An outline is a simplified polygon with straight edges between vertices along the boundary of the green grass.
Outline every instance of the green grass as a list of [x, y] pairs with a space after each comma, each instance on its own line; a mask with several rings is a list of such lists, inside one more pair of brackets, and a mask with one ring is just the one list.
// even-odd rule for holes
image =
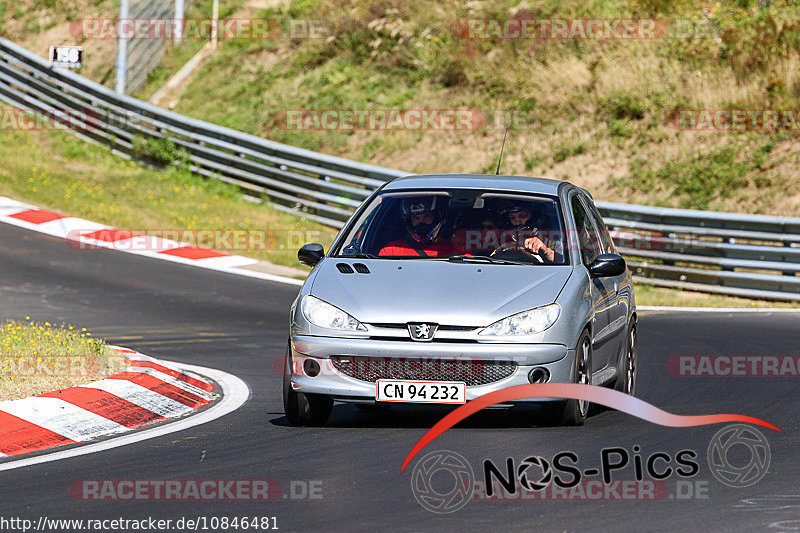
[[744, 188], [748, 184], [747, 175], [755, 176], [755, 185], [762, 188], [772, 185], [770, 181], [760, 182], [758, 178], [765, 179], [756, 172], [764, 164], [775, 145], [775, 141], [770, 140], [755, 149], [752, 153], [744, 152], [738, 146], [722, 146], [711, 151], [687, 157], [676, 157], [655, 168], [646, 159], [636, 159], [631, 165], [631, 176], [616, 180], [616, 184], [640, 192], [660, 195], [654, 197], [655, 203], [667, 204], [671, 198], [680, 198], [679, 207], [706, 210], [731, 196], [736, 190]]
[[45, 131], [32, 132], [0, 131], [0, 194], [48, 209], [125, 229], [148, 233], [178, 229], [224, 231], [237, 230], [264, 238], [246, 249], [233, 249], [231, 253], [250, 256], [283, 265], [301, 267], [296, 258], [297, 248], [307, 242], [319, 242], [329, 246], [336, 233], [333, 229], [277, 210], [266, 204], [254, 204], [243, 199], [237, 188], [219, 181], [196, 176], [181, 168], [151, 169], [113, 155], [104, 148], [86, 143], [66, 133]]
[[34, 323], [29, 317], [25, 322], [9, 321], [0, 325], [0, 401], [16, 399], [88, 383], [122, 371], [126, 367], [124, 356], [119, 352], [106, 347], [104, 341], [91, 338], [91, 333], [71, 325], [56, 326], [49, 323]]
[[[800, 152], [798, 135], [764, 132], [743, 135], [717, 131], [701, 132], [674, 131], [668, 124], [670, 115], [679, 109], [800, 109], [800, 33], [800, 5], [786, 0], [772, 1], [768, 7], [751, 0], [706, 5], [682, 0], [549, 0], [519, 11], [523, 4], [509, 0], [492, 0], [467, 4], [453, 0], [409, 2], [358, 0], [344, 4], [317, 0], [293, 0], [289, 6], [249, 12], [248, 17], [328, 20], [331, 24], [330, 38], [306, 39], [224, 40], [189, 83], [176, 108], [179, 112], [295, 146], [417, 172], [478, 172], [493, 168], [502, 128], [459, 132], [312, 131], [287, 129], [285, 111], [297, 109], [480, 109], [492, 115], [513, 116], [502, 169], [512, 175], [546, 171], [554, 177], [564, 177], [594, 191], [597, 199], [751, 212], [800, 213], [800, 189], [789, 176], [795, 173], [789, 163], [775, 163], [787, 151]], [[462, 22], [466, 19], [499, 19], [525, 15], [541, 19], [605, 18], [651, 18], [689, 22], [681, 34], [672, 25], [666, 37], [652, 40], [554, 40], [541, 43], [499, 39], [465, 39]], [[32, 0], [33, 6], [15, 26], [14, 36], [36, 31], [32, 23], [50, 24], [68, 11], [78, 17], [84, 9], [114, 10], [109, 0], [95, 0], [92, 7], [69, 0]], [[198, 50], [203, 41], [189, 40], [178, 46], [168, 45], [164, 58], [137, 96], [147, 98]], [[11, 23], [14, 4], [0, 0], [0, 23]], [[198, 0], [189, 17], [207, 16], [211, 0]], [[239, 0], [223, 4], [221, 17], [230, 16], [245, 3]], [[722, 147], [731, 146], [744, 156], [734, 157]], [[758, 152], [768, 142], [774, 149]]]
[[561, 162], [571, 157], [586, 153], [587, 147], [585, 143], [581, 142], [569, 142], [565, 141], [556, 144], [553, 149], [552, 155], [555, 162]]

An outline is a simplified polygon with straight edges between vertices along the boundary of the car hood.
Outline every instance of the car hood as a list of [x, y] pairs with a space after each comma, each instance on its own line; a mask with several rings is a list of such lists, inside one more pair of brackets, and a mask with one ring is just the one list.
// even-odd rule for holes
[[[441, 324], [479, 327], [488, 325], [509, 315], [554, 302], [571, 274], [572, 268], [567, 266], [501, 265], [494, 264], [456, 263], [434, 260], [346, 260], [339, 258], [326, 258], [319, 266], [311, 290], [311, 294], [345, 311], [361, 322], [376, 323], [431, 322]], [[341, 273], [337, 267], [337, 263], [363, 263], [371, 273]]]

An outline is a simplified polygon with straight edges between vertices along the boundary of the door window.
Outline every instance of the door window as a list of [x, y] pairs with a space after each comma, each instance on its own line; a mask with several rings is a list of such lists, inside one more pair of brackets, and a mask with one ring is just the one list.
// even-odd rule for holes
[[599, 236], [599, 231], [593, 219], [589, 214], [587, 210], [580, 200], [578, 194], [572, 196], [571, 203], [577, 234], [576, 239], [583, 262], [586, 267], [592, 264], [599, 255], [603, 253], [602, 242]]

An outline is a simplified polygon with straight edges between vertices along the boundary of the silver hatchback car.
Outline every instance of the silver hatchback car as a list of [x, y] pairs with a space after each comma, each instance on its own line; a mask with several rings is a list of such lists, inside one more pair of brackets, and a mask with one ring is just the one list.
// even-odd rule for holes
[[[419, 175], [397, 178], [376, 190], [351, 217], [325, 255], [322, 244], [307, 244], [297, 253], [301, 262], [314, 267], [292, 306], [283, 385], [286, 418], [294, 425], [325, 425], [336, 401], [353, 403], [364, 409], [384, 409], [396, 402], [460, 404], [499, 389], [522, 384], [554, 382], [606, 385], [634, 395], [637, 364], [636, 310], [631, 275], [616, 248], [589, 193], [569, 183], [541, 178], [486, 175]], [[561, 424], [581, 425], [588, 414], [588, 401], [548, 398], [536, 400]]]

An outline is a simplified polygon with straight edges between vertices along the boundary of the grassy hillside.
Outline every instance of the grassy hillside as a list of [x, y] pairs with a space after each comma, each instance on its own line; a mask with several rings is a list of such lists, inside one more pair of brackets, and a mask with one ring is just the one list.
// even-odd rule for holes
[[[798, 127], [777, 131], [686, 131], [673, 127], [681, 109], [799, 110], [800, 104], [800, 8], [787, 0], [774, 1], [761, 8], [755, 0], [707, 4], [676, 0], [580, 0], [532, 2], [513, 0], [436, 1], [360, 0], [345, 3], [315, 0], [273, 1], [223, 1], [221, 17], [240, 18], [323, 20], [331, 34], [315, 39], [289, 38], [285, 32], [275, 39], [223, 40], [219, 52], [206, 63], [181, 96], [177, 111], [280, 141], [332, 154], [418, 172], [482, 172], [494, 170], [504, 125], [510, 126], [503, 171], [568, 179], [591, 190], [600, 199], [692, 208], [800, 215]], [[490, 126], [466, 131], [307, 130], [287, 128], [287, 110], [363, 110], [471, 109], [486, 117]], [[45, 56], [50, 44], [72, 42], [69, 27], [76, 19], [114, 16], [118, 6], [114, 0], [0, 0], [0, 33]], [[655, 39], [523, 39], [473, 38], [468, 21], [608, 19], [656, 19], [662, 30]], [[114, 41], [86, 40], [86, 76], [109, 85], [113, 83]], [[164, 61], [137, 95], [148, 97], [203, 44], [190, 40], [177, 47], [169, 46]], [[198, 0], [189, 17], [208, 16], [210, 0]]]
[[[797, 177], [799, 146], [796, 128], [785, 131], [684, 131], [671, 126], [679, 109], [800, 110], [800, 8], [779, 0], [765, 8], [746, 0], [724, 4], [700, 4], [679, 0], [510, 1], [358, 0], [348, 3], [296, 0], [289, 7], [255, 11], [260, 18], [326, 19], [333, 29], [329, 38], [226, 41], [186, 90], [177, 111], [298, 146], [417, 172], [477, 172], [493, 170], [502, 136], [502, 124], [511, 123], [503, 171], [563, 178], [590, 188], [600, 199], [694, 208], [800, 215], [800, 188]], [[487, 113], [493, 126], [472, 131], [306, 131], [286, 128], [286, 110], [314, 109], [454, 109], [478, 109]], [[506, 19], [510, 17], [541, 19], [621, 18], [669, 20], [665, 36], [648, 40], [522, 40], [465, 38], [464, 20]]]

